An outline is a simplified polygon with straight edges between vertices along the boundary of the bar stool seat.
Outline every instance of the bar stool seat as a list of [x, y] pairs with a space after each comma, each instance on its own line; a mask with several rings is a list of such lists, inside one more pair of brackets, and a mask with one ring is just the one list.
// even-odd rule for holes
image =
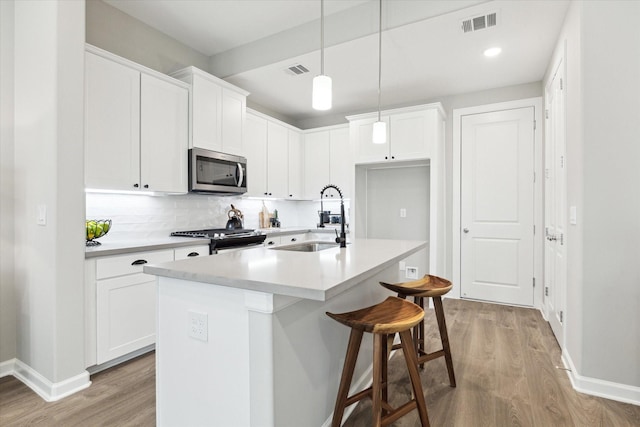
[[[449, 292], [453, 286], [450, 281], [440, 277], [426, 274], [423, 278], [413, 281], [395, 284], [380, 282], [381, 285], [394, 292], [398, 293], [398, 297], [404, 299], [409, 296], [414, 298], [414, 303], [424, 309], [425, 305], [425, 299], [429, 297], [433, 299], [436, 318], [439, 329], [442, 346], [441, 350], [429, 353], [425, 349], [425, 328], [424, 321], [420, 322], [413, 332], [414, 343], [420, 367], [423, 368], [425, 362], [441, 357], [445, 358], [448, 373], [451, 387], [456, 387], [455, 375], [452, 360], [446, 324], [441, 296]], [[394, 349], [400, 348], [397, 344]]]
[[[417, 407], [422, 426], [429, 426], [428, 416], [418, 369], [418, 365], [410, 330], [424, 320], [424, 312], [419, 306], [398, 297], [388, 297], [385, 301], [373, 306], [342, 314], [326, 313], [331, 318], [351, 328], [349, 341], [332, 421], [332, 427], [340, 427], [345, 408], [365, 397], [372, 397], [373, 426], [385, 426], [390, 424]], [[398, 408], [391, 407], [387, 400], [387, 376], [388, 340], [394, 333], [399, 333], [412, 386], [414, 398]], [[348, 395], [360, 346], [364, 332], [373, 333], [373, 379], [372, 386], [351, 396]]]

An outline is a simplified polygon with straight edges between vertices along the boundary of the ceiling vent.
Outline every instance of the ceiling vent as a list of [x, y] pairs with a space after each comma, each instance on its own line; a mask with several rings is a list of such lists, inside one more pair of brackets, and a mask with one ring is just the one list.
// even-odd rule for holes
[[497, 12], [487, 14], [469, 18], [462, 21], [461, 26], [463, 33], [470, 33], [481, 30], [497, 26]]
[[290, 74], [288, 75], [294, 76], [301, 75], [309, 72], [309, 69], [304, 66], [300, 64], [295, 64], [284, 69], [285, 73]]

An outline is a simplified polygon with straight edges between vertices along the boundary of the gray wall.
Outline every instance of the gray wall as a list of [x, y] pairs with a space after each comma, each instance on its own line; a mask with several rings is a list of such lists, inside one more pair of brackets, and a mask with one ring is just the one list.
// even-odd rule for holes
[[640, 220], [640, 143], [640, 38], [632, 27], [640, 12], [640, 2], [609, 1], [605, 2], [574, 2], [570, 8], [554, 56], [559, 57], [566, 48], [566, 86], [567, 208], [577, 206], [577, 224], [567, 226], [567, 296], [564, 353], [576, 367], [576, 375], [638, 387], [640, 383]]
[[14, 170], [14, 143], [13, 120], [14, 116], [13, 59], [14, 24], [13, 20], [14, 8], [13, 2], [0, 1], [0, 153], [0, 303], [0, 363], [16, 357], [16, 317], [14, 298], [14, 202], [13, 178]]
[[160, 72], [167, 73], [189, 66], [194, 66], [206, 71], [209, 69], [209, 57], [187, 46], [111, 6], [99, 0], [86, 0], [86, 42]]
[[582, 12], [582, 34], [583, 176], [584, 206], [582, 215], [584, 227], [583, 266], [583, 375], [640, 387], [640, 123], [640, 37], [634, 27], [640, 14], [640, 2], [609, 1], [605, 2], [584, 2]]

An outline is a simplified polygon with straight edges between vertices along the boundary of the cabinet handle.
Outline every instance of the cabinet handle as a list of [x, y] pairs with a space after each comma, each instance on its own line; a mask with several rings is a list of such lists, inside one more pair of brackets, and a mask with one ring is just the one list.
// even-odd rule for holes
[[266, 192], [264, 192], [264, 195], [268, 195], [268, 193]]
[[142, 265], [147, 263], [147, 261], [142, 259], [139, 259], [131, 263], [131, 265]]
[[148, 183], [147, 185], [146, 183], [144, 186], [145, 189], [148, 189], [149, 187]]
[[199, 253], [197, 252], [192, 252], [188, 254], [187, 257], [192, 257], [199, 256]]
[[395, 156], [391, 156], [392, 159], [395, 159]]
[[293, 197], [292, 193], [291, 195], [290, 193], [289, 197]]
[[292, 243], [293, 242], [296, 242], [297, 240], [297, 238], [291, 238]]
[[388, 160], [388, 156], [385, 156], [385, 160]]
[[274, 241], [270, 241], [269, 240], [268, 245], [273, 245], [276, 243]]
[[133, 186], [134, 188], [138, 188], [139, 186], [138, 182], [137, 184], [136, 182]]
[[272, 194], [273, 193], [269, 192], [268, 195], [271, 196]]

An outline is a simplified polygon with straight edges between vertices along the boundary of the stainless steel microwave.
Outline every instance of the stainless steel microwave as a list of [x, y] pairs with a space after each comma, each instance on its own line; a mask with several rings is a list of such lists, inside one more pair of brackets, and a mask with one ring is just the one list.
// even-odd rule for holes
[[189, 149], [188, 161], [189, 179], [189, 191], [199, 193], [234, 194], [241, 194], [247, 192], [247, 161], [244, 157], [233, 155], [197, 148]]

